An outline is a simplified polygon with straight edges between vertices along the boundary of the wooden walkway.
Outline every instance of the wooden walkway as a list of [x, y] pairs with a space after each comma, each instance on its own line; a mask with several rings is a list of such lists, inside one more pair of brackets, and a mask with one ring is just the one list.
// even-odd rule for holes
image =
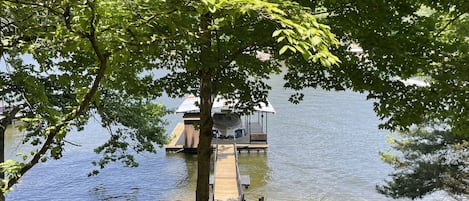
[[238, 168], [237, 163], [237, 156], [235, 146], [234, 144], [222, 144], [218, 146], [216, 153], [216, 157], [214, 173], [214, 201], [236, 201], [243, 200], [240, 177]]
[[172, 137], [170, 143], [165, 146], [167, 152], [168, 151], [178, 152], [184, 149], [183, 144], [178, 144], [178, 142], [183, 135], [184, 131], [184, 124], [179, 122], [173, 130], [170, 136]]
[[[185, 137], [184, 124], [182, 123], [178, 123], [171, 133], [170, 135], [171, 139], [170, 144], [169, 142], [165, 147], [166, 152], [171, 153], [177, 153], [183, 151], [184, 151]], [[243, 143], [245, 142], [235, 142], [236, 144], [236, 149], [240, 152], [257, 152], [261, 151], [266, 152], [266, 151], [269, 147], [269, 145], [264, 143], [254, 143], [250, 144], [249, 142]], [[222, 141], [224, 140], [217, 141], [215, 138], [212, 142], [212, 148], [214, 149], [216, 148], [216, 144], [233, 144], [233, 141], [228, 140]], [[245, 137], [249, 138], [249, 136]]]

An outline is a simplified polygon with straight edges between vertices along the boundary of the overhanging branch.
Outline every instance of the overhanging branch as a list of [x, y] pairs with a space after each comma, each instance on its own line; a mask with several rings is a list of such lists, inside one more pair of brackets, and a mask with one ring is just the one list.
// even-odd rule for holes
[[462, 16], [465, 14], [466, 14], [466, 12], [462, 12], [456, 16], [449, 21], [435, 34], [434, 33], [434, 37], [439, 37], [449, 26], [450, 25], [460, 18]]
[[[64, 128], [69, 125], [70, 122], [76, 118], [81, 114], [87, 110], [93, 98], [97, 93], [99, 85], [101, 81], [104, 77], [107, 65], [108, 58], [111, 54], [103, 54], [100, 49], [97, 40], [95, 33], [95, 29], [94, 25], [90, 27], [90, 32], [86, 35], [99, 62], [99, 68], [97, 72], [96, 71], [96, 76], [90, 89], [86, 94], [83, 100], [75, 110], [67, 115], [62, 122], [56, 125], [49, 127], [51, 129], [46, 129], [46, 140], [39, 151], [34, 155], [30, 162], [26, 163], [19, 171], [19, 173], [16, 177], [12, 178], [8, 181], [6, 190], [10, 189], [14, 185], [16, 184], [23, 175], [39, 162], [42, 157], [46, 154], [58, 133]], [[90, 22], [94, 24], [96, 15], [95, 11], [92, 7], [92, 19]], [[61, 13], [54, 13], [58, 15], [63, 16]]]

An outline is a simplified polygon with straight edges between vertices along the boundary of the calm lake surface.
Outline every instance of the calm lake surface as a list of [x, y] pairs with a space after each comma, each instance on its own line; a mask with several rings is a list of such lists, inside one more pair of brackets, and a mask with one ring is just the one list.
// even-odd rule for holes
[[[391, 167], [379, 161], [379, 151], [384, 151], [390, 148], [386, 140], [387, 131], [378, 130], [379, 121], [372, 109], [372, 101], [365, 101], [365, 95], [347, 91], [343, 92], [329, 92], [318, 89], [305, 90], [305, 99], [300, 105], [294, 105], [288, 102], [289, 91], [285, 91], [282, 86], [281, 76], [275, 76], [270, 81], [273, 87], [270, 96], [270, 100], [277, 111], [276, 115], [268, 115], [268, 140], [270, 147], [267, 153], [243, 153], [239, 155], [240, 170], [241, 174], [249, 174], [251, 178], [251, 187], [245, 191], [248, 200], [256, 200], [261, 196], [265, 196], [266, 200], [293, 201], [301, 200], [334, 201], [350, 200], [363, 201], [372, 201], [391, 200], [376, 192], [375, 186], [382, 183], [392, 171]], [[20, 183], [7, 196], [7, 200], [78, 200], [178, 200], [187, 201], [194, 200], [196, 175], [196, 155], [176, 154], [168, 154], [162, 149], [156, 154], [139, 154], [137, 158], [141, 166], [137, 168], [125, 168], [118, 164], [111, 165], [97, 176], [87, 178], [87, 174], [93, 169], [91, 162], [99, 157], [91, 150], [103, 142], [109, 135], [95, 120], [91, 120], [84, 132], [72, 132], [68, 140], [82, 147], [67, 145], [63, 159], [56, 161], [52, 160], [38, 165], [24, 176]], [[11, 129], [7, 135], [7, 158], [17, 158], [15, 154], [30, 149], [20, 143], [22, 134]], [[181, 115], [171, 115], [167, 117], [171, 124], [167, 126], [168, 134], [181, 119]], [[176, 108], [183, 99], [160, 99], [170, 108]], [[442, 193], [438, 193], [423, 200], [452, 200]]]

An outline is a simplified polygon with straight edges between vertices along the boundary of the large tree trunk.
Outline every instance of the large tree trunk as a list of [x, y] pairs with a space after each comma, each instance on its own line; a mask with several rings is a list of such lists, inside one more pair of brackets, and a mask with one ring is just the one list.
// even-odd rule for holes
[[211, 79], [211, 72], [204, 72], [201, 86], [206, 89], [201, 90], [200, 118], [201, 118], [200, 132], [198, 150], [198, 170], [196, 200], [199, 201], [207, 201], [209, 198], [209, 188], [210, 164], [211, 147], [212, 133], [212, 126], [213, 124], [211, 114], [211, 110], [213, 102], [212, 97], [211, 90], [212, 86]]
[[198, 151], [198, 166], [197, 164], [198, 172], [197, 178], [196, 201], [205, 201], [209, 200], [209, 187], [210, 165], [211, 144], [212, 136], [212, 125], [213, 125], [211, 113], [213, 102], [212, 93], [213, 95], [212, 76], [212, 65], [210, 56], [211, 48], [211, 34], [209, 28], [211, 17], [208, 13], [207, 15], [202, 16], [200, 25], [203, 32], [201, 38], [202, 42], [201, 47], [201, 61], [202, 65], [199, 70], [200, 78], [200, 123], [201, 121]]

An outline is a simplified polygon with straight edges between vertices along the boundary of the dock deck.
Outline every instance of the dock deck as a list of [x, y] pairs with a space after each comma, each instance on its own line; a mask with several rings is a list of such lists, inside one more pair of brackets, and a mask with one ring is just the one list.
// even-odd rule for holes
[[242, 200], [242, 191], [240, 182], [240, 177], [238, 168], [237, 163], [235, 146], [234, 144], [228, 145], [229, 144], [224, 144], [218, 146], [216, 157], [214, 175], [214, 201], [235, 201]]
[[182, 140], [181, 136], [184, 136], [184, 124], [182, 123], [178, 123], [171, 133], [171, 139], [170, 143], [165, 146], [166, 150], [166, 151], [170, 151], [177, 152], [182, 151], [184, 148], [184, 143], [180, 143], [181, 139]]
[[[249, 139], [251, 136], [245, 136], [240, 138], [234, 139], [218, 139], [214, 138], [212, 141], [212, 147], [214, 150], [217, 144], [231, 144], [236, 143], [236, 150], [239, 152], [245, 152], [258, 151], [256, 152], [262, 151], [266, 151], [269, 147], [269, 145], [265, 143], [251, 143]], [[171, 139], [170, 143], [165, 146], [166, 152], [177, 153], [184, 150], [185, 139], [184, 124], [182, 123], [178, 123], [170, 135], [172, 139]]]

